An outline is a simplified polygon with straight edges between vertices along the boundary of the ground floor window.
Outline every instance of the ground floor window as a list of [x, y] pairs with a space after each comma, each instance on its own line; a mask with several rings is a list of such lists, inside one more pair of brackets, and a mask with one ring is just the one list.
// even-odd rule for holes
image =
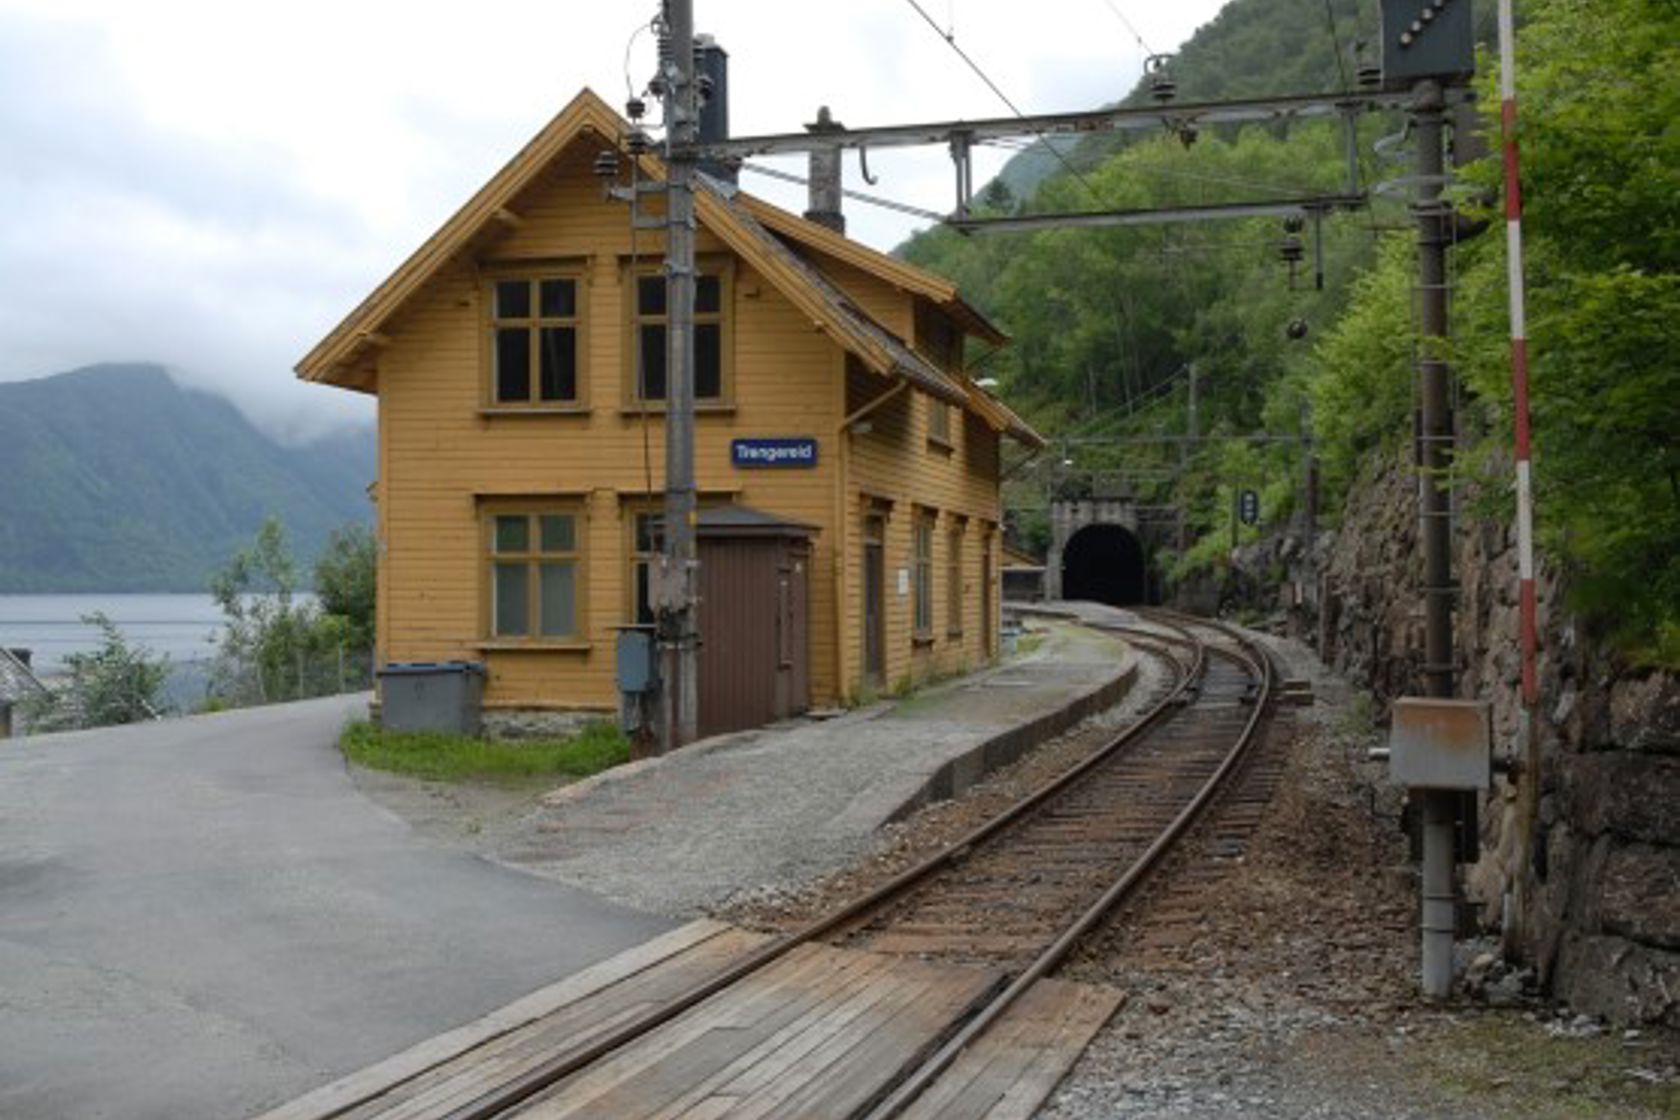
[[487, 517], [489, 592], [489, 634], [498, 639], [562, 640], [579, 637], [579, 604], [583, 597], [580, 548], [582, 516], [574, 509], [549, 509], [528, 511], [494, 510]]
[[963, 541], [965, 525], [958, 520], [948, 532], [947, 569], [948, 636], [959, 639], [963, 632], [964, 597], [963, 580]]
[[933, 560], [934, 512], [920, 509], [916, 515], [913, 527], [913, 571], [914, 631], [917, 638], [931, 637], [934, 624], [933, 589], [934, 585]]
[[664, 518], [660, 512], [635, 512], [633, 519], [630, 559], [631, 567], [630, 576], [632, 619], [635, 624], [652, 625], [655, 621], [651, 595], [653, 574], [658, 558], [664, 547]]

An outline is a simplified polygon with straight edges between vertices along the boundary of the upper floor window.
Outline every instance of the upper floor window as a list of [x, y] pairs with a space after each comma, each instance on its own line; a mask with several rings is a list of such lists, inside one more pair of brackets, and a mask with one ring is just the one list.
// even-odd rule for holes
[[928, 416], [927, 435], [929, 440], [948, 448], [952, 445], [951, 426], [951, 416], [952, 406], [938, 397], [927, 395]]
[[[664, 402], [668, 393], [668, 295], [666, 277], [658, 273], [638, 273], [634, 284], [633, 351], [638, 363], [633, 375], [633, 399], [651, 402]], [[716, 403], [726, 399], [726, 344], [729, 277], [726, 270], [702, 266], [695, 285], [694, 338], [695, 363], [694, 378], [695, 400], [700, 403]]]
[[491, 287], [491, 397], [498, 406], [564, 406], [579, 402], [580, 318], [579, 308], [580, 282], [576, 276], [553, 275], [493, 280]]

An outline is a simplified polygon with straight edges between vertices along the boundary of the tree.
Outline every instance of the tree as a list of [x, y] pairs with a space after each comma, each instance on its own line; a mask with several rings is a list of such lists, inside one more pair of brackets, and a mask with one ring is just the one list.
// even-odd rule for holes
[[364, 524], [356, 523], [332, 531], [314, 569], [314, 589], [323, 614], [343, 619], [348, 643], [355, 650], [370, 650], [374, 643], [378, 544], [370, 528]]
[[[268, 518], [249, 547], [239, 550], [225, 567], [212, 577], [210, 590], [226, 618], [212, 672], [212, 689], [219, 700], [236, 705], [273, 703], [332, 693], [351, 683], [345, 659], [355, 630], [350, 617], [322, 612], [308, 602], [297, 602], [297, 569], [279, 519]], [[343, 575], [332, 592], [344, 602], [353, 602], [358, 580], [347, 574], [356, 568], [336, 563], [329, 565], [335, 577]]]
[[67, 655], [64, 662], [69, 670], [69, 685], [28, 699], [24, 705], [24, 719], [33, 730], [46, 731], [116, 725], [157, 718], [163, 706], [162, 691], [169, 674], [169, 659], [141, 647], [130, 646], [120, 630], [101, 612], [83, 616], [81, 622], [98, 628], [102, 637], [97, 651]]

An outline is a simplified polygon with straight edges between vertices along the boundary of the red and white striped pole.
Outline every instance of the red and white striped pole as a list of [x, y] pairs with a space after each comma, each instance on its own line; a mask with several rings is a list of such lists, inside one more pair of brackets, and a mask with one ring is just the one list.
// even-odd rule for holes
[[1539, 696], [1536, 661], [1537, 631], [1526, 309], [1521, 222], [1522, 210], [1515, 77], [1513, 0], [1499, 0], [1498, 23], [1500, 62], [1502, 141], [1507, 238], [1516, 474], [1516, 510], [1519, 575], [1519, 618], [1521, 653], [1521, 696], [1517, 746], [1521, 753], [1517, 781], [1517, 861], [1511, 875], [1512, 897], [1504, 921], [1507, 956], [1521, 952], [1524, 902], [1538, 809], [1539, 754], [1535, 723]]

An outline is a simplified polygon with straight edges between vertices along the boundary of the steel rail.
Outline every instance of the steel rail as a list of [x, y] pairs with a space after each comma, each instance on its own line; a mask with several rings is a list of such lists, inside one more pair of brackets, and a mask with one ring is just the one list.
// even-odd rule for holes
[[[1274, 675], [1271, 657], [1260, 651], [1255, 658], [1234, 655], [1246, 663], [1259, 682], [1259, 695], [1234, 747], [1196, 794], [1142, 855], [1019, 976], [878, 1104], [852, 1114], [865, 1120], [889, 1120], [907, 1109], [981, 1034], [1003, 1015], [1017, 999], [1059, 965], [1076, 943], [1125, 898], [1190, 826], [1248, 754], [1270, 702]], [[1250, 642], [1222, 624], [1197, 619], [1192, 624], [1214, 628], [1246, 650]], [[1166, 612], [1149, 612], [1144, 616], [1181, 630], [1187, 629]]]
[[[1191, 637], [1177, 638], [1152, 632], [1140, 632], [1140, 645], [1168, 641], [1191, 645], [1195, 652], [1188, 667], [1173, 657], [1153, 650], [1174, 666], [1178, 676], [1164, 696], [1099, 752], [947, 846], [854, 901], [749, 954], [710, 979], [575, 1050], [566, 1051], [448, 1112], [443, 1120], [490, 1120], [525, 1102], [588, 1065], [656, 1029], [802, 945], [821, 938], [887, 902], [933, 872], [964, 857], [973, 846], [1014, 822], [1085, 776], [1178, 709], [1180, 697], [1198, 685], [1206, 669], [1206, 650]], [[367, 1101], [349, 1102], [328, 1116], [337, 1116]]]

